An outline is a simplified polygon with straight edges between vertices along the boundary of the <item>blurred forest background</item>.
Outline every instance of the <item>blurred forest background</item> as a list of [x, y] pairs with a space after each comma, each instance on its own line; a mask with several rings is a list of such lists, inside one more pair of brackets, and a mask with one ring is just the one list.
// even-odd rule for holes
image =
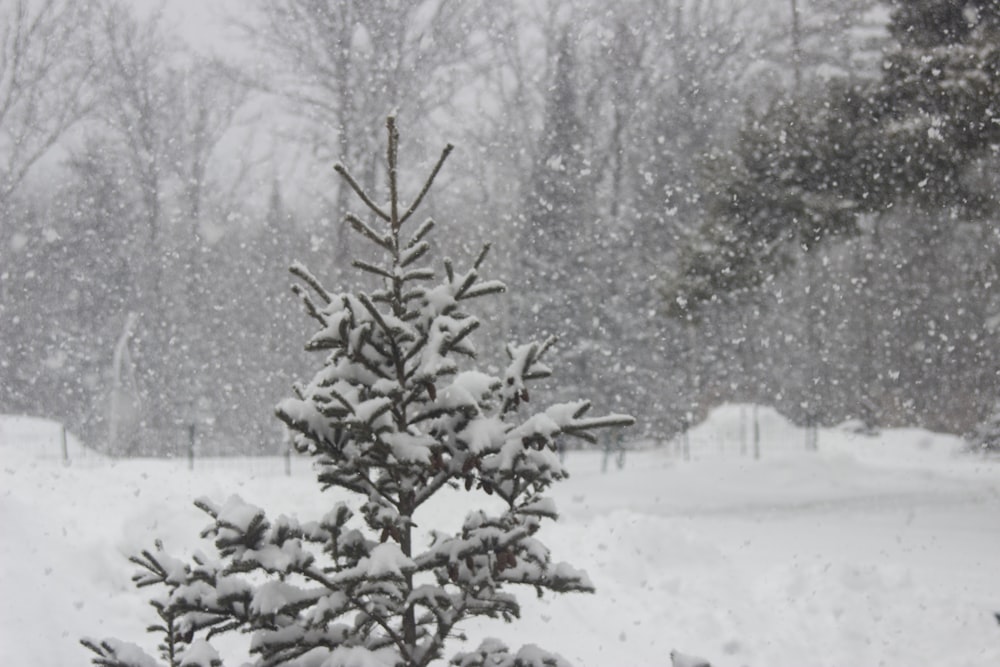
[[204, 453], [277, 453], [283, 433], [270, 408], [319, 362], [301, 350], [312, 328], [289, 290], [288, 264], [301, 260], [335, 292], [357, 280], [342, 215], [355, 206], [331, 167], [340, 160], [369, 188], [384, 182], [383, 122], [390, 111], [400, 114], [403, 175], [423, 175], [447, 140], [458, 145], [425, 207], [446, 231], [443, 251], [462, 265], [484, 240], [495, 245], [485, 273], [509, 283], [476, 340], [482, 356], [502, 354], [504, 341], [559, 334], [552, 398], [591, 397], [603, 407], [637, 416], [634, 435], [668, 439], [714, 405], [731, 400], [773, 405], [798, 423], [831, 424], [855, 418], [872, 427], [906, 424], [965, 434], [993, 413], [998, 398], [1000, 109], [1000, 3], [996, 0], [488, 0], [279, 0], [218, 4], [218, 39], [188, 42], [166, 3], [156, 6], [108, 0], [0, 0], [0, 413], [33, 414], [63, 421], [90, 445], [114, 454], [177, 454], [194, 439]]

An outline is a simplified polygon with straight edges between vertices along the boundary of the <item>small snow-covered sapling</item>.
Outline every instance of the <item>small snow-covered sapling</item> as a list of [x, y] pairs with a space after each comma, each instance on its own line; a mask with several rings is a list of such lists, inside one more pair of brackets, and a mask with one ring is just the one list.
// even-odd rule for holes
[[[594, 441], [592, 430], [632, 424], [628, 415], [588, 416], [590, 403], [584, 400], [533, 410], [528, 385], [551, 374], [543, 359], [553, 340], [507, 345], [507, 368], [498, 374], [475, 369], [472, 336], [481, 323], [466, 309], [473, 300], [505, 291], [503, 283], [479, 277], [488, 245], [462, 270], [445, 259], [441, 276], [426, 263], [434, 221], [410, 222], [452, 148], [448, 145], [411, 205], [401, 203], [397, 177], [398, 137], [394, 118], [388, 118], [388, 204], [381, 205], [339, 164], [336, 170], [369, 210], [368, 221], [349, 213], [346, 220], [383, 258], [354, 261], [354, 267], [375, 277], [379, 287], [370, 291], [331, 292], [301, 264], [291, 269], [304, 286], [294, 288], [318, 329], [305, 348], [324, 354], [322, 368], [276, 407], [277, 416], [293, 431], [296, 450], [313, 458], [320, 485], [346, 491], [353, 501], [333, 503], [320, 519], [306, 522], [282, 516], [275, 519], [235, 495], [221, 504], [203, 498], [196, 503], [212, 520], [201, 535], [212, 539], [215, 555], [196, 554], [186, 563], [158, 549], [131, 558], [141, 569], [134, 583], [163, 590], [152, 602], [160, 621], [149, 629], [161, 635], [160, 658], [171, 667], [217, 667], [222, 661], [210, 642], [219, 634], [237, 631], [250, 634], [249, 651], [261, 667], [284, 665], [335, 667], [423, 667], [441, 660], [447, 645], [461, 639], [460, 624], [477, 616], [515, 620], [521, 611], [512, 590], [525, 586], [538, 593], [594, 590], [587, 574], [553, 559], [539, 537], [545, 519], [556, 519], [556, 507], [545, 491], [567, 475], [556, 452], [557, 439], [572, 435]], [[461, 667], [564, 667], [567, 661], [532, 645], [514, 652], [494, 639], [469, 652], [458, 652], [450, 662]], [[465, 505], [489, 496], [488, 508], [470, 511], [460, 526], [424, 526], [424, 505], [438, 493], [468, 494]], [[161, 663], [134, 645], [112, 640], [83, 640], [99, 666], [144, 667]]]

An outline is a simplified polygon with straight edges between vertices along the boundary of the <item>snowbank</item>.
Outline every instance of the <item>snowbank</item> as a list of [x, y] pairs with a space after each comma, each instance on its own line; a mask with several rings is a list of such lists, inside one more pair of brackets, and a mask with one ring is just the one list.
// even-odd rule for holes
[[34, 459], [59, 460], [66, 458], [71, 461], [76, 458], [101, 459], [101, 455], [85, 447], [72, 433], [65, 431], [63, 425], [57, 422], [37, 417], [12, 415], [0, 415], [0, 447], [4, 457], [22, 456]]
[[[919, 431], [888, 431], [873, 439], [831, 429], [820, 432], [820, 452], [804, 452], [804, 435], [775, 412], [761, 409], [762, 460], [739, 455], [740, 406], [724, 406], [692, 430], [693, 462], [683, 462], [668, 448], [628, 453], [625, 468], [602, 474], [600, 452], [571, 452], [565, 461], [573, 476], [553, 489], [561, 520], [540, 534], [556, 558], [587, 570], [598, 593], [536, 600], [533, 591], [524, 591], [522, 622], [467, 627], [469, 642], [452, 648], [470, 650], [485, 636], [497, 636], [513, 647], [532, 642], [566, 657], [580, 667], [668, 665], [670, 649], [706, 656], [717, 667], [811, 667], [876, 666], [994, 667], [1000, 663], [1000, 631], [991, 614], [1000, 610], [1000, 585], [995, 554], [1000, 553], [1000, 467], [977, 457], [955, 457], [956, 439]], [[318, 491], [304, 462], [296, 461], [288, 478], [281, 459], [228, 460], [226, 466], [200, 465], [189, 473], [183, 461], [107, 461], [89, 466], [62, 466], [58, 456], [28, 457], [25, 452], [47, 451], [53, 433], [49, 423], [20, 421], [17, 432], [2, 421], [0, 517], [5, 533], [0, 555], [0, 662], [43, 667], [85, 663], [88, 657], [77, 638], [115, 636], [155, 650], [142, 628], [152, 619], [143, 596], [133, 591], [126, 554], [161, 537], [169, 549], [194, 549], [207, 518], [191, 504], [200, 495], [221, 502], [235, 493], [275, 515], [286, 512], [307, 519], [320, 517], [338, 498]], [[419, 525], [457, 529], [468, 506], [462, 491], [429, 506]]]
[[[962, 437], [911, 428], [883, 429], [874, 434], [861, 433], [849, 423], [838, 427], [818, 429], [818, 456], [834, 465], [844, 458], [872, 467], [883, 469], [925, 470], [962, 477], [989, 476], [996, 473], [996, 463], [969, 451]], [[704, 421], [694, 426], [689, 432], [691, 459], [696, 462], [753, 457], [754, 405], [726, 404], [712, 410]], [[800, 458], [806, 451], [807, 438], [805, 429], [796, 425], [771, 407], [759, 406], [756, 411], [762, 458], [786, 460]]]

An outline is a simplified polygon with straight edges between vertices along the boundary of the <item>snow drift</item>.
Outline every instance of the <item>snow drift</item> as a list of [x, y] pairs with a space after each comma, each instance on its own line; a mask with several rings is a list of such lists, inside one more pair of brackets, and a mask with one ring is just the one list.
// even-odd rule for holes
[[[625, 468], [601, 474], [600, 453], [570, 452], [566, 462], [573, 476], [553, 491], [562, 520], [551, 528], [548, 543], [555, 558], [570, 558], [590, 575], [598, 593], [561, 599], [524, 600], [523, 620], [512, 626], [484, 623], [471, 629], [465, 650], [472, 650], [483, 636], [496, 636], [513, 644], [540, 643], [581, 667], [670, 665], [670, 650], [706, 657], [715, 667], [885, 666], [992, 667], [1000, 663], [1000, 630], [992, 614], [1000, 609], [996, 556], [1000, 551], [1000, 466], [977, 456], [958, 456], [959, 439], [917, 430], [885, 431], [871, 438], [836, 429], [820, 430], [820, 452], [804, 452], [804, 434], [772, 411], [761, 409], [762, 460], [739, 455], [740, 406], [723, 406], [692, 430], [693, 461], [684, 463], [668, 448], [628, 453]], [[6, 537], [0, 545], [0, 623], [0, 659], [6, 664], [61, 665], [85, 663], [89, 656], [77, 642], [81, 636], [116, 636], [152, 649], [143, 629], [153, 616], [132, 586], [125, 555], [161, 537], [171, 550], [194, 549], [206, 518], [191, 503], [203, 495], [220, 502], [235, 493], [274, 512], [312, 515], [338, 499], [315, 489], [306, 463], [296, 460], [288, 478], [279, 459], [201, 460], [188, 472], [185, 461], [141, 460], [62, 465], [50, 446], [50, 424], [0, 419], [0, 455], [3, 471], [0, 511]], [[465, 516], [460, 492], [435, 504], [434, 511], [445, 526]]]

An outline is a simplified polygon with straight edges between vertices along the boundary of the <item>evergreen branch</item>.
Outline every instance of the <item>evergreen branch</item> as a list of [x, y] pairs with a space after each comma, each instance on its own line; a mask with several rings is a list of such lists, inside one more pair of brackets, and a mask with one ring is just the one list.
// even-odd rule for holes
[[598, 439], [589, 432], [599, 428], [627, 427], [635, 424], [635, 419], [631, 416], [619, 414], [613, 414], [602, 417], [580, 419], [580, 416], [590, 408], [589, 402], [583, 402], [574, 415], [572, 423], [564, 425], [559, 432], [563, 434], [582, 439], [595, 445]]
[[[479, 598], [480, 590], [476, 588], [461, 587], [467, 603], [468, 615], [492, 618], [502, 617], [505, 621], [509, 622], [514, 618], [520, 618], [520, 607], [514, 599], [483, 599]], [[499, 578], [498, 583], [507, 582], [507, 583], [531, 585], [533, 582], [513, 580], [509, 578]]]
[[354, 407], [344, 396], [331, 387], [326, 387], [327, 390], [331, 397], [335, 399], [347, 410], [349, 414], [356, 414]]
[[[352, 361], [356, 361], [378, 377], [382, 379], [391, 380], [395, 379], [393, 376], [380, 366], [366, 357], [365, 355], [360, 353], [352, 357]], [[393, 359], [392, 355], [376, 345], [372, 342], [370, 342], [371, 347], [381, 356], [385, 359], [390, 361]]]
[[597, 417], [586, 419], [576, 420], [570, 425], [564, 427], [563, 431], [570, 434], [575, 434], [576, 431], [585, 430], [590, 430], [600, 428], [625, 427], [631, 426], [635, 424], [635, 419], [629, 415], [617, 414], [612, 414], [601, 417]]
[[344, 179], [369, 209], [379, 217], [388, 222], [391, 220], [390, 216], [381, 209], [378, 205], [373, 202], [343, 165], [339, 164], [334, 165], [334, 170]]
[[[425, 333], [410, 346], [403, 360], [404, 363], [409, 362], [422, 352], [423, 349], [427, 344], [429, 340], [429, 336]], [[417, 369], [415, 367], [411, 372], [407, 374], [407, 378], [411, 377], [413, 372]]]
[[[429, 633], [430, 639], [426, 646], [421, 650], [421, 660], [417, 663], [418, 667], [427, 667], [431, 662], [439, 657], [445, 643], [458, 619], [462, 618], [465, 614], [466, 607], [462, 605], [457, 605], [446, 613], [444, 608], [438, 605], [431, 605], [415, 600], [409, 604], [415, 608], [418, 603], [426, 607], [435, 620], [437, 630], [433, 633]], [[451, 602], [448, 596], [444, 596], [449, 606]]]
[[212, 609], [206, 608], [201, 601], [200, 603], [183, 603], [175, 604], [172, 608], [173, 613], [180, 617], [186, 617], [188, 632], [192, 633], [207, 629], [210, 629], [206, 639], [238, 628], [251, 618], [247, 615], [234, 614], [233, 610], [223, 607]]
[[343, 342], [327, 337], [316, 339], [314, 339], [307, 342], [304, 348], [307, 351], [317, 351], [333, 349], [342, 349], [344, 346]]
[[372, 318], [386, 335], [392, 347], [391, 356], [385, 358], [394, 359], [399, 359], [399, 351], [395, 339], [393, 329], [389, 327], [382, 315], [368, 296], [364, 294], [360, 294], [359, 299]]
[[309, 644], [289, 643], [276, 648], [272, 646], [263, 645], [259, 648], [255, 649], [251, 649], [251, 653], [255, 652], [260, 653], [264, 661], [261, 663], [261, 667], [275, 667], [286, 664], [294, 664], [293, 661], [315, 649], [316, 645]]
[[320, 415], [330, 420], [334, 420], [339, 424], [343, 424], [343, 419], [351, 414], [350, 410], [339, 405], [325, 400], [322, 405], [316, 408]]
[[[337, 591], [341, 593], [360, 611], [366, 609], [367, 607], [363, 600], [352, 594], [348, 588], [329, 579], [321, 572], [313, 568], [309, 568], [302, 571], [303, 576], [316, 582], [322, 585], [331, 591]], [[368, 618], [372, 620], [391, 638], [393, 643], [400, 647], [401, 649], [405, 646], [400, 636], [388, 623], [377, 614], [368, 614]]]
[[449, 258], [445, 258], [443, 262], [445, 269], [447, 279], [450, 284], [455, 282], [455, 276], [453, 264]]
[[[376, 496], [380, 497], [390, 505], [398, 510], [398, 502], [367, 477], [365, 473], [355, 470], [348, 473], [336, 466], [320, 473], [317, 479], [327, 484], [327, 489], [331, 486], [336, 486], [370, 498]], [[369, 459], [368, 467], [386, 470], [385, 465], [377, 465]], [[332, 466], [343, 465], [346, 461], [341, 458], [338, 462], [329, 464]]]
[[422, 223], [408, 243], [406, 247], [409, 248], [418, 243], [434, 228], [435, 224], [434, 220], [429, 218], [423, 223]]
[[303, 264], [295, 261], [289, 269], [291, 273], [302, 280], [308, 285], [328, 304], [332, 302], [332, 298], [330, 294], [311, 273]]
[[467, 300], [481, 297], [493, 294], [498, 294], [505, 293], [507, 289], [506, 285], [502, 282], [493, 280], [482, 283], [471, 288], [460, 296], [455, 297], [459, 300]]
[[414, 310], [403, 312], [403, 314], [400, 317], [402, 321], [407, 322], [411, 322], [415, 320], [420, 318], [421, 314], [420, 311]]
[[[390, 400], [373, 411], [369, 416], [366, 423], [369, 429], [374, 429], [373, 425], [376, 420], [384, 414], [392, 409], [392, 404]], [[376, 436], [380, 433], [373, 430], [372, 435]], [[384, 446], [386, 444], [379, 439], [378, 442]]]
[[[415, 425], [427, 421], [451, 415], [456, 411], [452, 408], [435, 407], [435, 408], [420, 413], [410, 419], [408, 425]], [[407, 407], [424, 395], [423, 391], [419, 392], [415, 391], [404, 401]]]
[[339, 451], [338, 446], [334, 443], [326, 441], [322, 434], [312, 428], [312, 425], [308, 419], [297, 419], [284, 411], [279, 406], [274, 413], [276, 417], [292, 430], [301, 434], [325, 451], [334, 452]]
[[379, 267], [377, 267], [369, 263], [362, 260], [353, 260], [351, 265], [357, 268], [390, 280], [394, 280], [394, 276], [389, 272]]
[[207, 498], [202, 497], [195, 500], [193, 504], [199, 509], [208, 514], [214, 519], [218, 518], [219, 507]]
[[234, 618], [227, 624], [218, 625], [210, 629], [206, 636], [206, 640], [210, 640], [215, 636], [225, 634], [225, 633], [240, 629], [244, 622], [244, 620], [239, 618]]
[[403, 215], [399, 223], [400, 225], [405, 222], [416, 210], [426, 195], [447, 158], [455, 147], [450, 143], [445, 146], [439, 159], [420, 192], [409, 208]]
[[479, 269], [483, 261], [484, 261], [492, 246], [493, 245], [487, 241], [483, 246], [473, 265], [473, 269]]
[[92, 639], [84, 638], [79, 642], [97, 655], [91, 659], [94, 664], [103, 667], [134, 667], [138, 665], [157, 664], [152, 657], [143, 652], [139, 656], [130, 650], [128, 659], [119, 656], [119, 652], [123, 647], [118, 642], [112, 643], [112, 640], [104, 640], [99, 643]]
[[516, 544], [530, 535], [532, 529], [527, 525], [523, 523], [503, 532], [500, 536], [487, 539], [482, 538], [465, 540], [464, 546], [444, 553], [440, 550], [428, 551], [418, 556], [413, 559], [418, 571], [425, 571], [437, 567], [446, 566], [454, 560], [460, 560], [470, 556], [481, 555], [488, 555]]
[[468, 323], [444, 345], [443, 352], [447, 352], [456, 351], [461, 342], [469, 335], [480, 327], [480, 321], [472, 318]]
[[[378, 343], [372, 336], [369, 328], [364, 331], [361, 337], [362, 346], [366, 345], [376, 352], [377, 355], [388, 362], [392, 362], [393, 358], [391, 352]], [[351, 360], [361, 364], [381, 378], [389, 379], [390, 376], [385, 373], [380, 366], [372, 361], [359, 349], [355, 354], [351, 356]]]
[[450, 480], [452, 479], [453, 474], [450, 470], [446, 469], [439, 472], [421, 489], [415, 494], [413, 506], [414, 510], [419, 507], [430, 498]]
[[[132, 576], [132, 580], [137, 588], [166, 583], [167, 575], [167, 571], [157, 559], [147, 550], [141, 550], [142, 559], [133, 555], [128, 558], [129, 561], [149, 572], [153, 576], [139, 572]], [[161, 546], [158, 540], [156, 545]]]
[[399, 217], [398, 206], [399, 202], [398, 195], [397, 169], [398, 165], [398, 147], [399, 135], [395, 123], [395, 115], [387, 116], [386, 124], [388, 135], [387, 157], [390, 198], [390, 224], [394, 233], [397, 232], [402, 223]]
[[474, 270], [470, 270], [465, 276], [460, 287], [455, 292], [455, 300], [462, 300], [466, 298], [472, 298], [465, 295], [476, 282], [478, 278], [478, 273]]
[[427, 292], [425, 288], [418, 286], [402, 294], [401, 297], [404, 303], [425, 297]]
[[552, 376], [552, 370], [546, 367], [544, 368], [539, 368], [532, 371], [523, 375], [523, 379], [528, 380], [535, 380], [544, 379]]
[[506, 502], [511, 513], [515, 512], [515, 503], [522, 490], [518, 482], [518, 478], [511, 478], [510, 483], [511, 487], [509, 492], [504, 488], [505, 484], [494, 484], [493, 489], [495, 494], [501, 499]]
[[541, 345], [540, 345], [529, 363], [529, 367], [536, 364], [547, 351], [556, 343], [558, 339], [555, 335], [551, 335], [543, 341]]
[[590, 444], [597, 444], [598, 440], [596, 437], [585, 430], [574, 430], [567, 428], [562, 431], [563, 434], [580, 439]]
[[416, 280], [434, 280], [435, 274], [433, 270], [429, 268], [421, 268], [404, 273], [401, 279], [403, 283]]
[[[317, 476], [317, 480], [323, 485], [321, 490], [325, 491], [332, 487], [337, 487], [361, 495], [367, 495], [371, 489], [367, 486], [361, 483], [356, 479], [357, 475], [352, 478], [345, 476], [337, 470], [326, 470], [320, 472]], [[338, 457], [337, 464], [345, 461], [344, 457]], [[333, 462], [328, 462], [327, 465], [337, 465]]]
[[422, 242], [408, 248], [404, 251], [405, 255], [401, 258], [399, 266], [404, 268], [421, 258], [429, 251], [430, 246], [427, 242]]
[[345, 218], [352, 228], [381, 247], [391, 252], [393, 248], [391, 241], [388, 237], [381, 236], [366, 223], [356, 216], [347, 212]]
[[308, 315], [319, 322], [321, 325], [325, 326], [326, 322], [319, 312], [314, 303], [307, 293], [297, 284], [291, 287], [292, 291], [302, 302]]
[[456, 354], [460, 354], [465, 357], [469, 359], [477, 359], [478, 357], [475, 351], [470, 347], [464, 347], [462, 348], [456, 348], [452, 351]]

